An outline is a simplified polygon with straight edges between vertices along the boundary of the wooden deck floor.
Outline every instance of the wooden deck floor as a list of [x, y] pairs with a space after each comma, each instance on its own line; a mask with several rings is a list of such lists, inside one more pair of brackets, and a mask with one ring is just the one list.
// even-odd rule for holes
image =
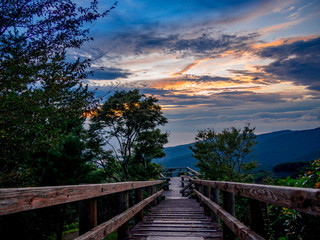
[[152, 208], [151, 212], [146, 216], [144, 217], [143, 221], [136, 225], [130, 232], [130, 239], [141, 240], [189, 240], [212, 239], [222, 239], [222, 231], [218, 229], [217, 225], [211, 222], [209, 218], [204, 213], [203, 209], [195, 199], [189, 199], [181, 196], [179, 192], [181, 188], [180, 185], [180, 178], [172, 178], [171, 181], [170, 190], [165, 192], [166, 199], [157, 206]]

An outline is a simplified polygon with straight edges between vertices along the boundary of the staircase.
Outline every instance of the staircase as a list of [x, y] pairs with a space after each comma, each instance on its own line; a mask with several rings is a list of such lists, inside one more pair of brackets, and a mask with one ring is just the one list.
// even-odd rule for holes
[[204, 210], [196, 200], [181, 196], [180, 190], [182, 189], [179, 177], [172, 177], [170, 183], [171, 181], [170, 189], [164, 192], [165, 200], [161, 202], [158, 206], [152, 208], [151, 212], [142, 219], [144, 220], [131, 229], [129, 239], [142, 240], [164, 240], [171, 239], [178, 240], [215, 239], [222, 239], [222, 231], [218, 229], [217, 224], [213, 223], [208, 216], [205, 215]]

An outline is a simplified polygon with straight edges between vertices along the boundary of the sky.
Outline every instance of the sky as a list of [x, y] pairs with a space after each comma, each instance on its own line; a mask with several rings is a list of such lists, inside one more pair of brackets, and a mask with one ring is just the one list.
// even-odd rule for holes
[[[87, 83], [91, 89], [96, 89], [97, 96], [102, 96], [109, 90], [111, 85], [117, 85], [118, 89], [131, 89], [138, 88], [142, 93], [156, 97], [168, 122], [162, 129], [170, 133], [168, 147], [193, 142], [198, 130], [212, 128], [218, 131], [232, 127], [243, 128], [247, 122], [254, 128], [257, 134], [287, 129], [292, 130], [300, 130], [320, 127], [320, 0], [226, 0], [222, 1], [198, 0], [120, 0], [117, 6], [107, 18], [99, 20], [91, 26], [91, 33], [95, 40], [86, 44], [79, 50], [72, 54], [92, 59], [92, 68], [95, 72], [94, 76], [88, 79]], [[102, 1], [101, 9], [111, 6], [113, 1]]]

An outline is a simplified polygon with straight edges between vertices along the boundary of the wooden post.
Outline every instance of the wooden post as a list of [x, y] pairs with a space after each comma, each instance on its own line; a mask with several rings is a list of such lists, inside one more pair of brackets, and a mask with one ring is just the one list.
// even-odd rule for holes
[[[209, 193], [209, 187], [205, 186], [203, 186], [203, 195], [209, 198], [210, 198]], [[210, 211], [211, 212], [210, 208], [207, 207], [206, 204], [203, 204], [204, 210], [206, 215], [211, 215]]]
[[[118, 194], [119, 198], [119, 212], [121, 213], [128, 209], [129, 207], [129, 191], [125, 191]], [[118, 228], [118, 240], [121, 240], [129, 237], [129, 222], [127, 222], [122, 225], [122, 226]]]
[[[204, 186], [202, 185], [197, 186], [199, 187], [199, 192], [204, 195]], [[200, 200], [199, 199], [200, 206], [203, 206], [204, 205], [202, 201]]]
[[[155, 185], [151, 187], [151, 195], [155, 194], [157, 192], [156, 185]], [[152, 202], [152, 206], [156, 206], [157, 204], [157, 199], [156, 199]]]
[[265, 238], [267, 238], [267, 235], [264, 228], [265, 224], [264, 223], [263, 215], [260, 201], [253, 199], [248, 198], [249, 221], [249, 225], [252, 230]]
[[[234, 216], [235, 214], [235, 203], [234, 194], [229, 192], [224, 191], [223, 194], [223, 208], [229, 213]], [[230, 230], [226, 224], [223, 224], [223, 235], [224, 239], [230, 240], [235, 239], [233, 232]]]
[[91, 199], [88, 199], [80, 201], [79, 202], [79, 234], [81, 235], [85, 233], [93, 228], [97, 226], [97, 199], [95, 198]]
[[[219, 190], [215, 188], [209, 187], [209, 196], [210, 200], [211, 200], [219, 205]], [[211, 216], [214, 222], [219, 223], [219, 219], [217, 215], [216, 215], [212, 212]]]
[[164, 190], [169, 190], [169, 186], [170, 182], [169, 184], [170, 178], [166, 178], [166, 188], [165, 186]]
[[181, 177], [181, 187], [184, 187], [184, 178], [182, 174]]
[[[143, 200], [143, 193], [142, 188], [138, 188], [140, 189], [136, 189], [135, 192], [135, 204], [136, 204]], [[141, 221], [142, 221], [143, 217], [143, 210], [139, 211], [135, 216], [135, 222], [136, 224]]]
[[[145, 188], [145, 189], [149, 197], [150, 196], [152, 195], [152, 186], [148, 187]], [[149, 206], [153, 206], [151, 202], [149, 205]]]

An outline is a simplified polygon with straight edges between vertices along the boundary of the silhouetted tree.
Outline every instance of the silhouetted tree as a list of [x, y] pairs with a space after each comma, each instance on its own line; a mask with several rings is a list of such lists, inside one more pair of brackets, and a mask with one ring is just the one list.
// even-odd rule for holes
[[245, 126], [243, 130], [232, 127], [231, 129], [224, 129], [220, 134], [211, 129], [203, 130], [199, 131], [196, 137], [196, 142], [193, 147], [190, 147], [193, 153], [193, 155], [198, 161], [197, 166], [207, 179], [215, 180], [220, 179], [218, 180], [240, 181], [244, 179], [246, 173], [250, 170], [256, 167], [255, 162], [251, 162], [248, 158], [250, 153], [252, 152], [252, 148], [256, 143], [255, 139], [254, 128], [250, 128], [249, 124]]
[[[93, 0], [88, 7], [81, 7], [70, 0], [0, 0], [0, 7], [0, 176], [0, 187], [35, 186], [79, 183], [84, 180], [89, 169], [88, 159], [83, 156], [84, 145], [83, 143], [85, 114], [96, 104], [93, 94], [82, 82], [88, 75], [86, 69], [90, 64], [90, 59], [67, 61], [67, 50], [80, 48], [86, 42], [90, 40], [88, 24], [108, 14], [110, 10], [98, 12], [98, 0]], [[57, 238], [61, 240], [62, 226], [66, 218], [65, 206], [58, 211], [52, 208], [48, 210], [22, 213], [19, 217], [12, 215], [2, 218], [1, 233], [6, 237], [5, 231], [9, 232], [12, 239], [45, 239], [53, 232], [57, 232]], [[58, 220], [57, 225], [53, 224], [53, 220]], [[23, 226], [17, 225], [19, 221]]]
[[[159, 100], [151, 96], [147, 97], [136, 90], [130, 91], [116, 91], [103, 105], [94, 115], [90, 127], [91, 140], [96, 146], [100, 145], [96, 152], [96, 160], [102, 163], [101, 166], [108, 166], [113, 169], [110, 173], [115, 180], [146, 179], [150, 177], [155, 177], [150, 169], [154, 169], [156, 165], [150, 162], [152, 158], [158, 158], [164, 156], [163, 146], [167, 141], [168, 133], [162, 133], [157, 127], [166, 124], [168, 120], [164, 117], [160, 106], [155, 103]], [[104, 146], [109, 146], [110, 151], [103, 150]], [[135, 176], [139, 172], [141, 173]]]

